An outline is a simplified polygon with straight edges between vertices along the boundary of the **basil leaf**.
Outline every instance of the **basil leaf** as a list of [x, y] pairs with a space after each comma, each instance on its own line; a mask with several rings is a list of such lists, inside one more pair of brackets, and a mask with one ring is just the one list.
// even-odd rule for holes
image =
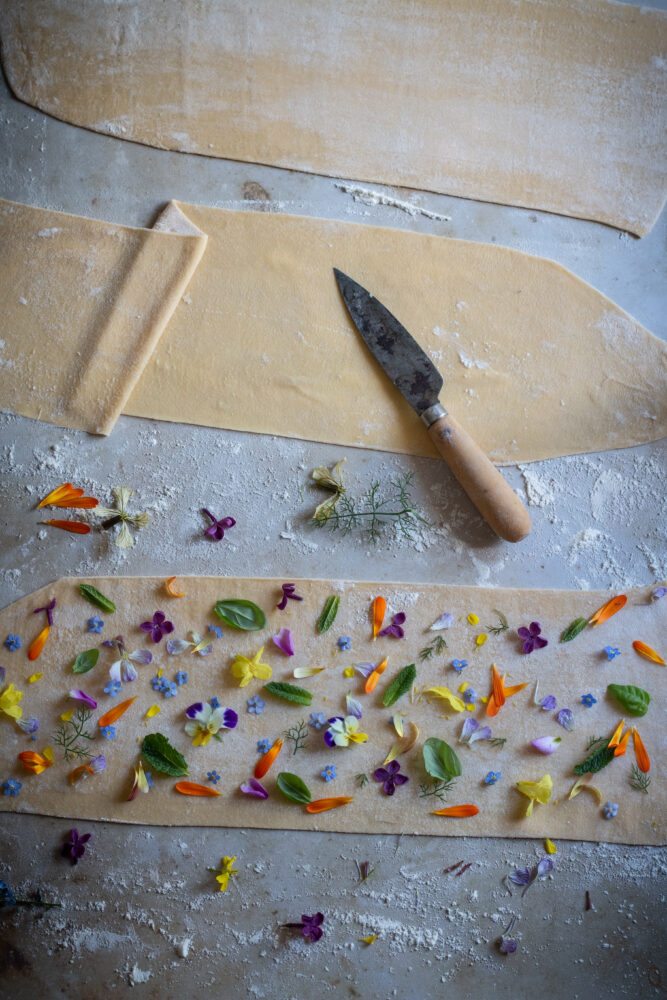
[[144, 737], [141, 746], [141, 751], [146, 761], [153, 769], [174, 777], [188, 775], [187, 764], [183, 756], [171, 745], [166, 737], [159, 733], [153, 733]]
[[424, 765], [428, 774], [441, 781], [448, 781], [463, 774], [460, 761], [457, 755], [447, 743], [437, 738], [429, 738], [424, 742], [423, 753]]
[[279, 789], [286, 797], [292, 801], [303, 804], [309, 804], [312, 800], [312, 796], [308, 788], [305, 784], [297, 775], [287, 772], [281, 772], [277, 778], [277, 785]]
[[582, 632], [586, 627], [588, 623], [587, 619], [583, 618], [577, 618], [562, 632], [560, 639], [561, 642], [568, 642], [572, 640]]
[[266, 615], [257, 605], [250, 601], [241, 599], [220, 600], [215, 604], [214, 611], [227, 625], [238, 630], [251, 631], [258, 630], [266, 626], [267, 622]]
[[636, 686], [628, 685], [609, 684], [607, 690], [626, 710], [630, 715], [637, 716], [642, 716], [646, 714], [652, 696], [646, 691]]
[[304, 705], [310, 705], [312, 700], [312, 694], [307, 690], [292, 684], [285, 682], [269, 682], [264, 686], [264, 690], [279, 697], [289, 701]]
[[597, 773], [606, 766], [614, 759], [615, 748], [606, 746], [596, 751], [580, 764], [576, 765], [573, 770], [576, 775], [580, 776], [586, 773]]
[[99, 650], [95, 648], [83, 652], [77, 655], [72, 666], [73, 673], [81, 674], [85, 673], [92, 669], [96, 664], [99, 656]]
[[397, 700], [408, 692], [416, 680], [416, 669], [415, 664], [410, 664], [402, 669], [385, 691], [382, 701], [383, 706], [388, 707], [392, 706]]
[[116, 612], [116, 607], [114, 603], [93, 586], [85, 584], [79, 584], [78, 588], [82, 596], [96, 607], [110, 614]]
[[325, 602], [323, 610], [317, 623], [317, 631], [322, 634], [329, 629], [335, 620], [339, 608], [340, 600], [340, 596], [332, 595]]

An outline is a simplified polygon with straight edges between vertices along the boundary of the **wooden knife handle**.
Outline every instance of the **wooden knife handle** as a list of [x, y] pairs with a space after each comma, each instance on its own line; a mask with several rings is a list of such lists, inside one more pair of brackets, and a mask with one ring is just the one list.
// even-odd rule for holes
[[447, 413], [429, 426], [428, 432], [436, 447], [449, 466], [458, 481], [489, 525], [502, 538], [511, 542], [518, 542], [529, 534], [531, 527], [530, 516], [520, 500], [496, 468], [476, 443], [454, 417]]

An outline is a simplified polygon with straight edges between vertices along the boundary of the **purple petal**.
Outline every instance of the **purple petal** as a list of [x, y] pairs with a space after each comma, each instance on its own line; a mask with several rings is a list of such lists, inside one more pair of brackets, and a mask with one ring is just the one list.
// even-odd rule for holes
[[395, 791], [395, 780], [391, 778], [384, 782], [383, 788], [385, 793], [389, 796], [393, 795]]
[[274, 643], [286, 656], [290, 656], [294, 655], [294, 647], [291, 632], [288, 628], [282, 628], [278, 634], [271, 639]]
[[487, 725], [476, 730], [471, 736], [468, 743], [472, 743], [478, 740], [489, 739], [491, 738], [492, 734], [491, 728]]
[[551, 858], [545, 857], [538, 863], [537, 868], [537, 875], [542, 876], [547, 874], [553, 871], [554, 866], [553, 862]]
[[192, 643], [186, 640], [178, 639], [169, 639], [166, 645], [167, 652], [171, 655], [179, 655], [182, 653], [192, 645]]
[[517, 885], [525, 886], [530, 884], [533, 878], [531, 869], [527, 867], [523, 867], [512, 872], [508, 876], [511, 882]]
[[534, 637], [538, 637], [541, 631], [541, 627], [538, 622], [532, 621], [529, 626], [530, 635]]
[[152, 661], [153, 657], [151, 652], [145, 649], [139, 649], [129, 654], [128, 658], [134, 662], [144, 665], [149, 665]]
[[353, 665], [354, 669], [360, 673], [364, 678], [368, 678], [368, 677], [376, 668], [377, 664], [369, 662], [363, 662], [361, 663], [357, 663]]
[[531, 634], [526, 627], [521, 627], [516, 631], [520, 638], [525, 639], [531, 639]]
[[554, 695], [548, 695], [542, 700], [541, 705], [542, 710], [549, 711], [554, 710], [557, 706], [557, 701]]
[[528, 654], [532, 652], [534, 648], [534, 642], [531, 638], [524, 640], [523, 647], [523, 653]]
[[362, 719], [362, 707], [359, 701], [354, 698], [348, 693], [346, 696], [346, 708], [347, 714], [352, 715], [358, 719]]
[[92, 710], [97, 709], [97, 701], [80, 689], [74, 689], [69, 692], [69, 697], [83, 702]]
[[241, 791], [248, 795], [262, 799], [267, 799], [269, 794], [268, 792], [260, 782], [253, 777], [252, 777], [247, 780], [248, 781], [240, 786]]
[[166, 619], [166, 614], [159, 610], [154, 613], [153, 620], [154, 624], [161, 625]]
[[327, 746], [331, 748], [335, 748], [335, 743], [332, 736], [327, 729], [324, 734], [324, 741]]
[[500, 949], [501, 953], [506, 954], [512, 954], [516, 952], [518, 946], [516, 940], [503, 938], [500, 945]]
[[401, 625], [405, 622], [406, 618], [406, 614], [403, 612], [399, 612], [393, 616], [393, 624], [397, 625]]
[[161, 634], [171, 634], [174, 630], [174, 624], [170, 621], [165, 621], [161, 623]]
[[227, 707], [224, 712], [223, 721], [223, 726], [228, 729], [232, 729], [236, 727], [238, 722], [238, 714], [233, 710]]
[[213, 644], [210, 644], [198, 651], [198, 655], [203, 656], [208, 655], [213, 652]]
[[409, 777], [405, 775], [401, 774], [394, 774], [393, 777], [393, 781], [395, 785], [403, 785], [409, 781]]
[[532, 746], [542, 754], [553, 754], [561, 741], [560, 737], [545, 736], [531, 741]]
[[226, 530], [234, 526], [235, 526], [236, 522], [234, 518], [230, 517], [223, 517], [218, 523]]
[[376, 769], [373, 776], [376, 781], [380, 781], [387, 782], [391, 777], [391, 773], [386, 769], [382, 767]]
[[188, 718], [193, 719], [203, 710], [203, 703], [199, 702], [191, 705], [185, 710], [185, 713]]
[[548, 640], [540, 636], [536, 636], [534, 640], [534, 644], [536, 648], [545, 648], [548, 644]]
[[399, 772], [400, 768], [400, 764], [397, 760], [393, 760], [388, 764], [386, 768], [387, 772], [391, 775], [395, 775]]
[[574, 716], [572, 710], [565, 708], [558, 713], [557, 720], [558, 723], [569, 731], [571, 731], [574, 727]]
[[464, 721], [461, 733], [461, 740], [466, 740], [475, 732], [479, 729], [480, 723], [473, 717], [469, 717]]

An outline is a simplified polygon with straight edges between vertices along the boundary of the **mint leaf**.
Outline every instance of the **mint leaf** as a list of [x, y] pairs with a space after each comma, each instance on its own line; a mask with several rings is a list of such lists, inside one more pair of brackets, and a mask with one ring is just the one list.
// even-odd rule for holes
[[424, 766], [428, 774], [440, 781], [448, 781], [463, 774], [460, 761], [457, 755], [447, 743], [437, 738], [430, 738], [425, 741], [423, 749]]
[[339, 608], [340, 600], [340, 596], [332, 595], [325, 602], [323, 610], [317, 623], [317, 631], [322, 634], [329, 629], [335, 620]]
[[78, 589], [83, 597], [95, 606], [107, 613], [114, 613], [116, 610], [116, 605], [93, 586], [85, 584], [79, 584]]
[[642, 716], [646, 714], [652, 696], [646, 691], [636, 686], [628, 685], [609, 684], [607, 690], [626, 710], [630, 715], [637, 716]]
[[384, 694], [382, 701], [383, 706], [388, 707], [392, 706], [396, 701], [410, 690], [416, 679], [416, 669], [415, 664], [410, 664], [402, 669], [393, 681], [387, 688]]
[[251, 631], [258, 630], [266, 626], [267, 622], [266, 616], [262, 609], [252, 602], [244, 599], [230, 599], [217, 602], [214, 607], [215, 613], [229, 626], [238, 630]]
[[277, 785], [279, 789], [286, 797], [292, 801], [303, 804], [309, 804], [312, 800], [312, 796], [308, 788], [305, 784], [298, 776], [288, 772], [281, 772], [277, 778]]
[[95, 648], [83, 652], [77, 655], [72, 666], [72, 671], [78, 674], [82, 674], [87, 672], [95, 666], [99, 657], [99, 650]]
[[312, 700], [312, 694], [307, 690], [292, 684], [285, 682], [269, 682], [264, 686], [264, 690], [279, 697], [289, 701], [304, 705], [310, 705]]
[[183, 776], [188, 774], [187, 764], [184, 757], [171, 745], [166, 737], [159, 733], [153, 733], [144, 737], [141, 746], [141, 751], [146, 761], [153, 769], [174, 777]]

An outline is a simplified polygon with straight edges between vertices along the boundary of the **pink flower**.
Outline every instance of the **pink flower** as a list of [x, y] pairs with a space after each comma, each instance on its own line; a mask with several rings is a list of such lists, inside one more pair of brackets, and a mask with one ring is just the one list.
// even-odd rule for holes
[[287, 628], [282, 628], [278, 634], [272, 637], [272, 640], [277, 647], [287, 656], [293, 656], [295, 651], [291, 631]]
[[558, 745], [561, 741], [561, 737], [546, 737], [546, 736], [531, 741], [532, 746], [541, 753], [546, 755], [551, 754], [558, 748]]

